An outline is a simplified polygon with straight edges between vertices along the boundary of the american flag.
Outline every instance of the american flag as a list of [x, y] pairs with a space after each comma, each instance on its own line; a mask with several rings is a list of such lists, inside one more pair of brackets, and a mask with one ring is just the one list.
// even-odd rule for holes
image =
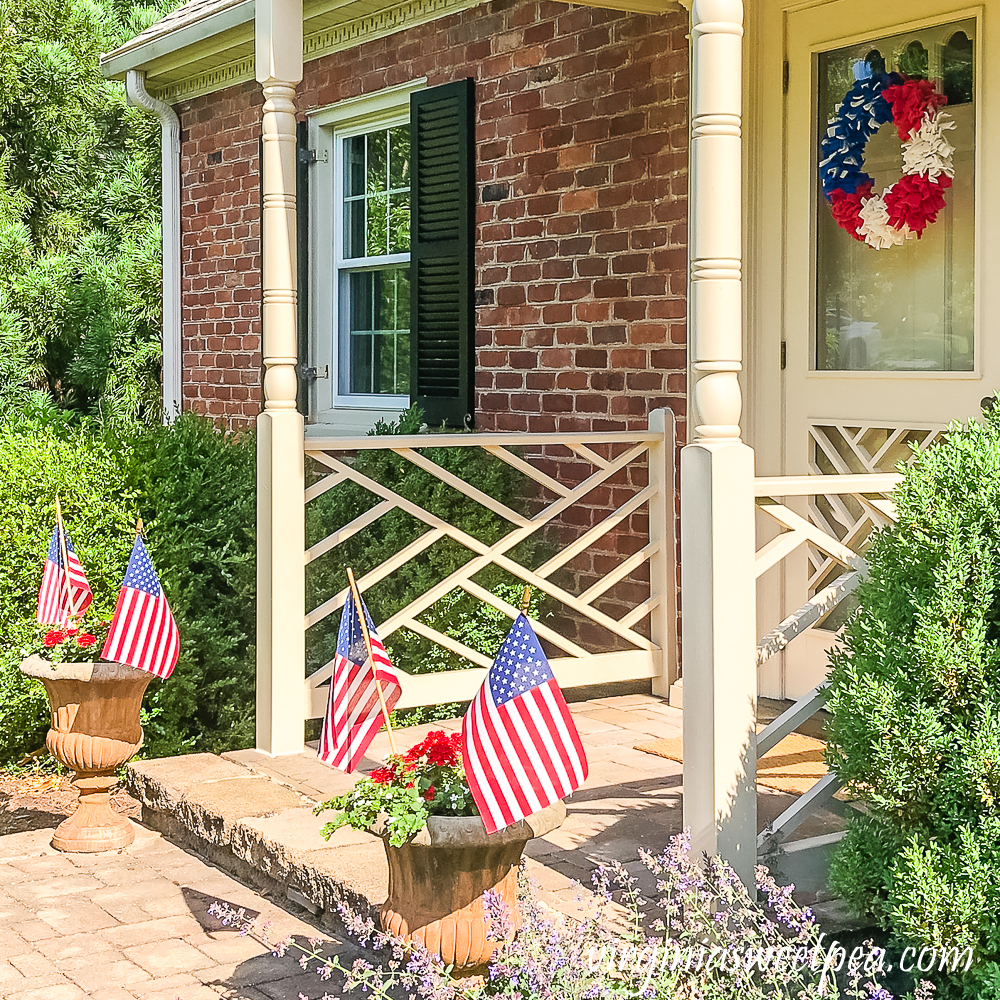
[[[353, 596], [349, 593], [343, 611], [339, 630], [327, 710], [323, 725], [318, 755], [320, 759], [334, 767], [350, 772], [356, 768], [381, 725], [382, 716], [372, 664], [368, 657], [360, 620]], [[376, 631], [368, 610], [361, 599], [361, 608], [367, 623], [374, 661], [387, 709], [391, 711], [401, 694], [399, 678]]]
[[586, 780], [588, 768], [585, 752], [568, 707], [537, 638], [524, 614], [517, 617], [484, 681], [463, 720], [463, 753], [466, 776], [488, 834], [510, 825], [570, 794]]
[[130, 558], [108, 635], [101, 654], [101, 659], [125, 663], [164, 679], [170, 676], [176, 664], [180, 648], [178, 631], [166, 598], [141, 537], [137, 537]]
[[[60, 528], [58, 524], [53, 530], [44, 568], [42, 582], [39, 590], [36, 615], [38, 623], [48, 625], [63, 625], [67, 623], [71, 614], [82, 614], [91, 604], [93, 595], [87, 579], [67, 533], [62, 529], [67, 552], [68, 573], [65, 573], [59, 536]], [[66, 575], [69, 579], [69, 599], [67, 603]]]

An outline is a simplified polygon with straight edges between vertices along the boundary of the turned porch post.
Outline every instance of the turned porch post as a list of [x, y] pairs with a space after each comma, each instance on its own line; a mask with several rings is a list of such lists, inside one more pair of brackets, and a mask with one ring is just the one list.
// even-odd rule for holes
[[295, 88], [302, 78], [302, 0], [257, 0], [255, 18], [256, 77], [263, 90], [261, 185], [262, 300], [263, 409], [258, 418], [258, 471], [257, 504], [258, 547], [256, 732], [258, 749], [273, 754], [299, 752], [304, 745], [304, 434], [303, 419], [296, 409], [297, 374], [296, 201], [296, 147]]
[[740, 440], [741, 393], [737, 375], [742, 370], [742, 216], [741, 137], [743, 4], [738, 0], [694, 0], [691, 15], [692, 54], [689, 225], [689, 344], [693, 389], [692, 438], [681, 454], [682, 627], [684, 732], [684, 825], [691, 828], [693, 851], [721, 855], [750, 883], [756, 858], [755, 731], [756, 695], [754, 452]]

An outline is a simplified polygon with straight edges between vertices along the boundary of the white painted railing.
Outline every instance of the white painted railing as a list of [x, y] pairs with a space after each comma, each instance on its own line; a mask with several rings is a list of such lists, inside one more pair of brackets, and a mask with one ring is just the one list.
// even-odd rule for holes
[[[863, 552], [871, 531], [896, 520], [890, 494], [902, 476], [885, 473], [791, 477], [758, 477], [755, 481], [756, 506], [779, 532], [758, 548], [754, 565], [757, 579], [805, 546], [810, 552], [803, 576], [803, 604], [759, 640], [757, 646], [758, 669], [827, 617], [860, 584], [866, 569]], [[828, 773], [803, 794], [758, 836], [758, 851], [773, 850], [811, 814], [821, 807], [832, 807], [834, 794], [842, 786], [834, 773]], [[820, 684], [793, 704], [756, 736], [757, 760], [824, 707], [824, 684]], [[805, 513], [796, 513], [787, 501], [809, 500]], [[833, 644], [835, 632], [828, 632], [827, 643]]]
[[[362, 592], [390, 576], [442, 538], [451, 539], [469, 550], [469, 560], [376, 626], [384, 641], [404, 627], [471, 663], [469, 668], [406, 676], [398, 708], [469, 700], [476, 694], [492, 658], [421, 621], [420, 615], [457, 588], [514, 619], [519, 609], [476, 583], [473, 577], [492, 564], [603, 629], [623, 649], [593, 653], [559, 632], [557, 624], [533, 623], [538, 635], [564, 654], [550, 659], [555, 675], [564, 688], [652, 677], [654, 690], [665, 695], [676, 678], [676, 550], [673, 415], [662, 409], [651, 413], [648, 430], [567, 434], [486, 433], [306, 439], [305, 454], [327, 472], [304, 491], [306, 504], [344, 483], [354, 482], [378, 498], [372, 507], [304, 552], [307, 566], [392, 510], [404, 511], [427, 529], [399, 552], [358, 578]], [[361, 472], [351, 456], [370, 450], [389, 450], [510, 523], [512, 530], [490, 545]], [[537, 484], [531, 511], [515, 510], [430, 460], [424, 449], [480, 448]], [[578, 595], [553, 582], [553, 575], [643, 507], [648, 511], [649, 540]], [[566, 512], [612, 482], [616, 493], [623, 488], [631, 494], [541, 565], [530, 569], [512, 558], [512, 549], [551, 525], [567, 526]], [[649, 596], [618, 619], [600, 610], [600, 599], [616, 584], [649, 563]], [[306, 679], [305, 718], [319, 718], [325, 711], [334, 650], [329, 650], [330, 661]], [[574, 457], [575, 469], [590, 468], [576, 485], [560, 481], [538, 466], [564, 448]], [[348, 592], [347, 586], [305, 615], [306, 630], [341, 610]], [[647, 467], [646, 486], [622, 487], [624, 471]], [[649, 617], [648, 637], [635, 627]], [[408, 674], [406, 662], [396, 667]]]

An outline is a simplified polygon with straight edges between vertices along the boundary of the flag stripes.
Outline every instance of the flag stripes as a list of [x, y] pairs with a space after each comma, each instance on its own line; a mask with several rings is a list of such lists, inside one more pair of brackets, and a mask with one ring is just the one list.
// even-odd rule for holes
[[[67, 533], [62, 529], [67, 555], [65, 572], [59, 535], [60, 527], [58, 524], [53, 530], [47, 555], [37, 601], [36, 618], [39, 624], [66, 626], [71, 615], [81, 615], [92, 603], [93, 593]], [[70, 591], [67, 595], [67, 577]]]
[[466, 776], [488, 833], [496, 832], [568, 795], [585, 781], [588, 772], [585, 751], [565, 701], [530, 624], [523, 615], [516, 620], [484, 682], [469, 707], [462, 725]]
[[145, 670], [164, 679], [170, 676], [179, 654], [179, 638], [175, 623], [165, 597], [157, 599], [143, 591], [124, 587], [120, 591], [109, 635], [101, 658], [129, 664], [137, 669]]
[[176, 664], [180, 649], [179, 634], [166, 598], [141, 538], [137, 537], [129, 562], [108, 635], [101, 654], [102, 659], [125, 663], [164, 679], [170, 676]]
[[[318, 753], [319, 758], [331, 766], [350, 772], [358, 766], [383, 721], [372, 662], [368, 656], [353, 595], [349, 595], [342, 614], [327, 709], [323, 725]], [[375, 671], [381, 684], [387, 708], [390, 712], [401, 695], [399, 679], [362, 600], [361, 607], [366, 619]]]

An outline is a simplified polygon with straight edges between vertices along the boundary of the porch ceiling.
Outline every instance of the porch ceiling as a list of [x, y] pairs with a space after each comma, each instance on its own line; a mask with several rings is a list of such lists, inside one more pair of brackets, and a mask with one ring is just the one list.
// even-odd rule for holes
[[[191, 0], [117, 49], [101, 56], [101, 70], [107, 78], [123, 80], [129, 70], [144, 70], [148, 89], [153, 96], [172, 104], [254, 79], [254, 34], [255, 0]], [[303, 12], [303, 56], [307, 62], [445, 15], [478, 6], [483, 0], [305, 0]], [[646, 14], [660, 14], [690, 6], [690, 0], [576, 0], [585, 5]]]

